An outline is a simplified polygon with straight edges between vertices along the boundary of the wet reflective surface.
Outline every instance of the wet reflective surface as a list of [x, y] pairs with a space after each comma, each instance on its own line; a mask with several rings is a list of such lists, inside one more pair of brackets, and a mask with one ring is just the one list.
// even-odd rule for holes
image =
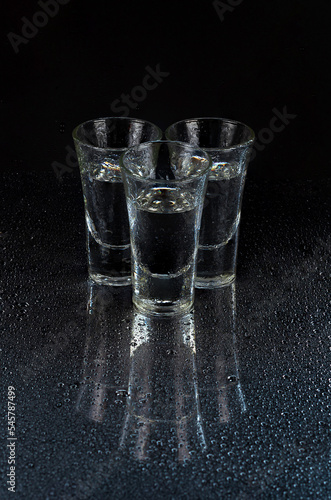
[[[1, 182], [0, 264], [1, 274], [0, 324], [1, 332], [1, 433], [4, 437], [1, 458], [2, 471], [9, 472], [7, 444], [7, 387], [14, 386], [16, 393], [16, 498], [28, 499], [215, 498], [327, 498], [330, 491], [327, 474], [329, 411], [327, 407], [329, 368], [330, 311], [329, 306], [330, 226], [326, 210], [328, 187], [325, 181], [294, 183], [247, 182], [244, 198], [236, 284], [217, 290], [196, 290], [195, 311], [182, 317], [161, 319], [147, 317], [132, 308], [130, 287], [115, 288], [87, 283], [83, 203], [78, 177], [69, 177], [60, 185], [46, 175], [5, 174]], [[4, 479], [0, 485], [0, 498], [10, 498]]]

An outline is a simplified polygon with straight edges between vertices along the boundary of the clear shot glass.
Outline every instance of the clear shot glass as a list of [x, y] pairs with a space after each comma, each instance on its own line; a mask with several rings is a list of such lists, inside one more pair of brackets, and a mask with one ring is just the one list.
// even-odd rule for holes
[[142, 120], [125, 117], [109, 117], [87, 121], [77, 126], [72, 133], [78, 158], [84, 198], [87, 242], [88, 266], [90, 278], [99, 284], [118, 285], [126, 285], [131, 283], [131, 259], [129, 225], [123, 185], [119, 163], [119, 158], [127, 148], [140, 143], [162, 138], [162, 132], [156, 125]]
[[253, 130], [244, 124], [233, 120], [218, 118], [199, 118], [180, 121], [169, 126], [165, 133], [167, 140], [181, 141], [205, 149], [212, 159], [212, 166], [209, 176], [202, 217], [197, 264], [197, 276], [195, 284], [197, 288], [214, 288], [229, 284], [235, 280], [240, 217], [243, 191], [248, 163], [255, 136]]
[[133, 302], [139, 310], [146, 313], [172, 315], [189, 311], [193, 304], [197, 249], [202, 209], [208, 175], [211, 165], [211, 161], [207, 153], [196, 147], [178, 142], [162, 141], [155, 141], [139, 145], [129, 149], [121, 158], [120, 162], [127, 202], [130, 226], [132, 257], [132, 270]]

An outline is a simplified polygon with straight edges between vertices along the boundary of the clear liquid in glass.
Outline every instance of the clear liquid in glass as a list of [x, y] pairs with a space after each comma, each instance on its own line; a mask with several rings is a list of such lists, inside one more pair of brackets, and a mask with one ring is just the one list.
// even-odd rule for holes
[[202, 214], [198, 256], [196, 285], [203, 287], [212, 287], [231, 283], [235, 278], [235, 270], [241, 201], [245, 177], [238, 165], [226, 163], [214, 163], [209, 176], [204, 206]]
[[125, 195], [123, 183], [119, 178], [105, 179], [101, 175], [93, 177], [88, 174], [82, 176], [87, 230], [87, 242], [89, 262], [89, 273], [93, 280], [101, 284], [120, 284], [131, 282], [131, 259], [129, 226]]
[[131, 223], [132, 241], [132, 251], [136, 262], [133, 272], [133, 300], [140, 308], [149, 312], [171, 314], [189, 309], [193, 302], [193, 280], [198, 233], [196, 229], [200, 218], [199, 208], [193, 195], [188, 192], [182, 192], [179, 187], [161, 187], [155, 186], [141, 192], [135, 200], [129, 200], [129, 210]]

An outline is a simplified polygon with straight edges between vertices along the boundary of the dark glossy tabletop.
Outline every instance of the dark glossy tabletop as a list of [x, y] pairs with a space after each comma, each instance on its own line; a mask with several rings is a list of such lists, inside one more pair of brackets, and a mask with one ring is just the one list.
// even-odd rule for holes
[[330, 314], [329, 304], [330, 226], [327, 210], [328, 186], [326, 180], [281, 182], [247, 179], [243, 205], [237, 279], [235, 285], [212, 291], [197, 290], [194, 311], [186, 316], [169, 319], [148, 318], [132, 309], [130, 287], [102, 287], [87, 282], [82, 193], [78, 175], [65, 176], [60, 184], [51, 174], [12, 172], [3, 174], [0, 185], [2, 212], [0, 225], [1, 275], [0, 323], [1, 327], [1, 433], [4, 438], [1, 453], [1, 470], [9, 474], [8, 422], [7, 418], [8, 386], [15, 387], [16, 441], [16, 494], [11, 496], [3, 479], [0, 485], [0, 497], [23, 499], [175, 499], [328, 498], [330, 493], [327, 468], [329, 450], [327, 432], [330, 421], [327, 401], [330, 358], [329, 354]]

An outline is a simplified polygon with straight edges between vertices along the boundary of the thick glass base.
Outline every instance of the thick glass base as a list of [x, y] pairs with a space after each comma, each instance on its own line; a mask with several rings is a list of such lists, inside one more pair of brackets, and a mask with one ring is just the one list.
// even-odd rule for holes
[[197, 275], [195, 281], [195, 287], [198, 288], [214, 289], [229, 285], [235, 280], [236, 274], [236, 266], [239, 228], [237, 229], [230, 239], [225, 242], [218, 245], [211, 245], [207, 246], [199, 245], [197, 263]]
[[201, 289], [213, 289], [218, 288], [229, 285], [234, 282], [236, 277], [235, 274], [224, 274], [224, 275], [213, 277], [197, 277], [195, 281], [195, 287]]
[[87, 243], [88, 265], [88, 270], [90, 278], [95, 282], [100, 285], [122, 286], [131, 284], [131, 249], [130, 244], [111, 246], [96, 240], [87, 228]]
[[131, 275], [127, 276], [113, 276], [105, 275], [98, 273], [97, 273], [90, 271], [89, 273], [89, 277], [96, 283], [100, 285], [121, 286], [131, 285]]
[[193, 299], [187, 300], [188, 301], [177, 302], [157, 301], [142, 299], [134, 295], [132, 299], [133, 303], [139, 311], [147, 315], [160, 316], [164, 317], [177, 315], [187, 313], [192, 309], [193, 305]]

